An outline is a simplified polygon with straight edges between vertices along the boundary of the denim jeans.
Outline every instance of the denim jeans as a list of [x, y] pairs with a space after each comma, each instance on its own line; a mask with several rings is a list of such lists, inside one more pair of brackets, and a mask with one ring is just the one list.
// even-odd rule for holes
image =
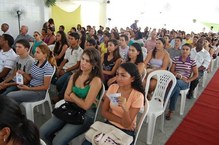
[[13, 91], [18, 91], [20, 89], [16, 86], [11, 86], [7, 87], [3, 93], [0, 95], [5, 96], [9, 93]]
[[176, 103], [180, 93], [180, 90], [184, 90], [188, 88], [189, 87], [189, 83], [187, 83], [182, 80], [177, 79], [177, 82], [171, 94], [170, 99], [169, 109], [170, 111], [174, 111], [175, 109]]
[[45, 123], [40, 127], [40, 136], [47, 144], [48, 145], [68, 145], [69, 142], [76, 137], [83, 133], [87, 131], [93, 123], [94, 119], [95, 111], [92, 109], [90, 109], [86, 111], [84, 123], [80, 125], [78, 125], [68, 124], [61, 120], [53, 116]]
[[61, 100], [62, 99], [64, 98], [64, 94], [68, 84], [69, 79], [72, 74], [72, 72], [67, 72], [56, 81], [56, 85], [58, 92], [58, 96]]
[[22, 90], [18, 90], [20, 91], [15, 91], [11, 92], [6, 95], [7, 96], [12, 99], [19, 103], [19, 104], [23, 102], [32, 102], [42, 100], [44, 99], [46, 94], [46, 90], [40, 91], [36, 91]]
[[[116, 126], [112, 124], [108, 121], [104, 122], [111, 125], [112, 125], [116, 127], [124, 132], [129, 135], [133, 137], [133, 140], [134, 138], [135, 140], [135, 135], [134, 131], [133, 131], [126, 130], [119, 128]], [[93, 144], [88, 141], [89, 140], [84, 139], [86, 140], [81, 144], [84, 145], [91, 145]], [[133, 145], [134, 144], [134, 139], [133, 141], [130, 145]]]

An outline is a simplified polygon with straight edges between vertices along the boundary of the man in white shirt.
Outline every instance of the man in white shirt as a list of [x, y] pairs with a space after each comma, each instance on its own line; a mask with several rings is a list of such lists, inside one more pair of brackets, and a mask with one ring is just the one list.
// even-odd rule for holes
[[64, 58], [64, 59], [61, 63], [57, 70], [57, 76], [59, 77], [55, 84], [56, 84], [57, 89], [59, 93], [58, 96], [60, 98], [52, 99], [55, 101], [53, 101], [54, 103], [60, 99], [63, 99], [65, 90], [67, 86], [68, 82], [69, 79], [72, 74], [73, 73], [78, 69], [80, 65], [80, 61], [82, 53], [83, 53], [83, 49], [79, 46], [79, 43], [80, 37], [78, 33], [74, 32], [69, 34], [68, 39], [70, 46], [66, 51]]
[[0, 55], [0, 82], [2, 82], [5, 78], [5, 77], [11, 73], [13, 68], [14, 68], [15, 64], [15, 61], [17, 56], [16, 54], [11, 47], [13, 45], [14, 41], [13, 37], [11, 35], [7, 34], [2, 34], [4, 35], [0, 36], [0, 48], [1, 46]]
[[204, 38], [200, 38], [197, 42], [196, 47], [191, 49], [191, 50], [190, 54], [191, 58], [195, 60], [198, 68], [199, 74], [198, 78], [190, 83], [190, 89], [187, 95], [187, 98], [190, 99], [194, 96], [193, 95], [194, 90], [198, 84], [199, 83], [199, 79], [203, 76], [204, 69], [205, 71], [208, 67], [210, 63], [211, 59], [210, 55], [208, 51], [204, 49]]

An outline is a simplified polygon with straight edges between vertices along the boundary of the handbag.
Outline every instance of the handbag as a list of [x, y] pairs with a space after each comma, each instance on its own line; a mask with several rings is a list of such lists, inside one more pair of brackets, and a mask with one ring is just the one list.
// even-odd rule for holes
[[89, 130], [85, 133], [85, 137], [88, 141], [92, 143], [92, 145], [129, 145], [132, 143], [133, 139], [133, 137], [127, 134], [121, 130], [112, 125], [108, 124], [98, 121], [97, 121], [92, 125], [91, 125]]
[[59, 107], [54, 109], [52, 113], [55, 115], [53, 116], [55, 116], [61, 120], [66, 122], [67, 123], [73, 124], [75, 125], [79, 125], [84, 123], [84, 115], [86, 111], [78, 106], [77, 104], [69, 102], [66, 102]]

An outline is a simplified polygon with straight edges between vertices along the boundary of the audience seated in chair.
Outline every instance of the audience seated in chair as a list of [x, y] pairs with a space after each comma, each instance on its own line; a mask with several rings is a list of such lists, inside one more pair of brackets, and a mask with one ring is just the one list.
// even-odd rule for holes
[[24, 39], [28, 41], [29, 42], [34, 42], [34, 38], [30, 35], [28, 33], [28, 26], [24, 25], [22, 25], [20, 29], [20, 33], [16, 38], [14, 42], [14, 45], [11, 47], [15, 48], [15, 45], [16, 41], [21, 40], [19, 39]]
[[41, 38], [41, 34], [37, 31], [35, 31], [33, 37], [34, 35], [34, 41], [32, 46], [31, 47], [30, 51], [30, 55], [34, 57], [35, 51], [36, 53], [36, 48], [40, 45], [47, 45], [46, 42], [45, 44]]
[[170, 71], [175, 75], [177, 80], [176, 85], [173, 90], [171, 95], [170, 96], [169, 112], [168, 113], [166, 116], [166, 119], [169, 120], [171, 119], [172, 115], [175, 110], [175, 106], [177, 102], [177, 98], [178, 98], [180, 94], [180, 90], [184, 90], [189, 88], [189, 85], [191, 81], [195, 80], [198, 76], [198, 71], [197, 66], [195, 60], [191, 59], [190, 55], [191, 47], [193, 47], [189, 44], [184, 44], [182, 47], [182, 55], [180, 56], [178, 56], [173, 59], [173, 63]]
[[68, 48], [68, 44], [67, 40], [66, 35], [63, 31], [58, 31], [56, 34], [56, 41], [53, 52], [55, 58], [57, 63], [57, 66], [59, 66], [64, 59], [65, 54]]
[[[107, 119], [106, 123], [113, 125], [120, 129], [129, 135], [134, 137], [134, 131], [136, 127], [136, 119], [137, 115], [140, 110], [141, 106], [142, 108], [144, 104], [144, 90], [141, 79], [138, 69], [136, 65], [132, 63], [125, 63], [121, 64], [116, 73], [116, 78], [117, 84], [112, 84], [109, 88], [104, 98], [104, 100], [101, 111], [104, 118]], [[121, 93], [121, 95], [118, 99], [118, 104], [113, 104], [110, 100], [109, 98], [111, 94], [115, 94], [116, 93]], [[82, 145], [91, 145], [91, 143], [86, 140], [85, 140]]]
[[84, 118], [84, 123], [79, 125], [71, 124], [61, 120], [54, 116], [41, 126], [40, 131], [41, 138], [49, 145], [65, 145], [69, 143], [72, 139], [78, 136], [88, 130], [90, 126], [93, 122], [95, 117], [96, 99], [102, 87], [102, 72], [100, 60], [100, 55], [99, 51], [93, 48], [85, 49], [83, 53], [81, 58], [80, 69], [71, 76], [69, 80], [64, 99], [69, 102], [73, 102], [86, 111]]
[[204, 46], [204, 38], [200, 38], [197, 42], [196, 47], [191, 49], [190, 57], [195, 60], [198, 68], [198, 78], [197, 78], [190, 83], [190, 88], [188, 93], [187, 96], [188, 99], [191, 99], [193, 96], [194, 91], [199, 82], [199, 80], [203, 75], [204, 69], [205, 71], [208, 67], [210, 63], [211, 59], [209, 52], [205, 50], [203, 46]]
[[[142, 53], [140, 44], [136, 43], [135, 43], [131, 44], [131, 45], [128, 51], [128, 57], [126, 62], [128, 62], [136, 64], [139, 72], [141, 76], [143, 75], [145, 67], [145, 65], [143, 61], [143, 55]], [[108, 86], [112, 85], [111, 84], [116, 82], [116, 76], [112, 78], [107, 82]]]
[[41, 100], [45, 98], [45, 96], [46, 92], [50, 85], [51, 76], [52, 76], [54, 70], [52, 65], [56, 65], [55, 60], [53, 56], [51, 51], [49, 50], [48, 46], [44, 45], [41, 45], [37, 47], [35, 55], [36, 63], [32, 65], [30, 72], [30, 75], [24, 75], [24, 78], [31, 81], [29, 85], [20, 85], [16, 86], [21, 90], [17, 91], [14, 91], [7, 94], [7, 96], [13, 99], [17, 102], [19, 103], [26, 102], [32, 102]]
[[15, 67], [13, 70], [12, 74], [5, 79], [1, 84], [0, 82], [0, 89], [2, 93], [3, 91], [2, 95], [6, 95], [10, 92], [19, 90], [20, 89], [16, 86], [18, 85], [16, 82], [16, 73], [22, 74], [23, 78], [23, 82], [25, 85], [29, 84], [29, 81], [31, 81], [24, 76], [28, 75], [26, 76], [30, 75], [30, 70], [34, 62], [34, 59], [30, 56], [28, 50], [29, 52], [30, 45], [28, 41], [24, 39], [21, 39], [17, 41], [15, 45], [16, 47], [16, 52], [18, 56], [17, 57], [15, 63]]
[[58, 96], [57, 96], [52, 99], [53, 103], [55, 103], [60, 100], [63, 99], [64, 95], [68, 82], [69, 79], [72, 74], [73, 73], [78, 69], [80, 64], [81, 54], [83, 53], [83, 49], [79, 46], [79, 43], [80, 37], [78, 33], [74, 32], [69, 34], [68, 39], [70, 47], [66, 50], [65, 54], [64, 59], [61, 63], [60, 66], [58, 66], [56, 74], [57, 78], [57, 81], [55, 81], [55, 84], [58, 91]]
[[[170, 58], [168, 53], [164, 48], [165, 44], [165, 40], [162, 38], [160, 38], [156, 40], [156, 46], [153, 50], [149, 52], [144, 62], [146, 66], [147, 74], [147, 75], [151, 72], [155, 70], [167, 70], [168, 64], [169, 66]], [[150, 86], [148, 94], [148, 100], [152, 99], [151, 98], [151, 94], [155, 88], [156, 86], [156, 78], [152, 78], [150, 82]], [[146, 83], [145, 81], [144, 86], [149, 84], [145, 84]], [[147, 79], [147, 76], [146, 77]]]
[[108, 80], [114, 76], [116, 72], [117, 68], [118, 68], [122, 61], [122, 60], [119, 53], [118, 42], [116, 39], [112, 39], [108, 41], [108, 52], [103, 55], [101, 61], [103, 68], [104, 80], [104, 84], [107, 90], [107, 84]]
[[14, 40], [12, 36], [8, 34], [2, 34], [4, 35], [0, 36], [0, 49], [1, 47], [0, 54], [0, 83], [4, 81], [4, 80], [12, 71], [15, 65], [15, 61], [17, 56], [15, 52], [14, 52], [12, 48], [11, 48], [14, 42]]

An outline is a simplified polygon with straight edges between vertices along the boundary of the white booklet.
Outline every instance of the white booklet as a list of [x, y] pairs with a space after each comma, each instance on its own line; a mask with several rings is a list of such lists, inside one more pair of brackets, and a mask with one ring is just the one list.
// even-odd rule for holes
[[108, 97], [113, 105], [118, 105], [118, 97], [122, 96], [121, 95], [121, 93], [115, 93], [113, 94], [109, 94]]
[[23, 76], [21, 74], [17, 73], [16, 74], [16, 83], [20, 85], [23, 85]]

